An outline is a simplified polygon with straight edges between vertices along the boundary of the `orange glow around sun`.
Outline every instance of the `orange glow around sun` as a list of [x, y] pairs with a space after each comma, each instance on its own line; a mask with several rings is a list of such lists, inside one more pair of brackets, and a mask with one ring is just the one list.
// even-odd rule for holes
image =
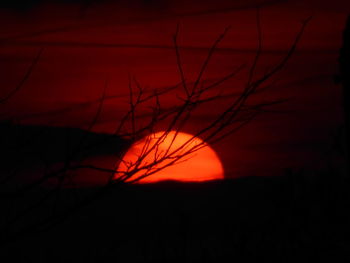
[[[141, 179], [138, 183], [151, 183], [166, 180], [173, 180], [185, 182], [196, 182], [223, 179], [224, 177], [224, 172], [223, 167], [219, 158], [213, 149], [207, 144], [203, 147], [190, 154], [186, 155], [178, 161], [178, 163], [172, 164], [148, 176]], [[152, 163], [155, 160], [156, 156], [160, 157], [164, 156], [164, 154], [172, 152], [185, 144], [185, 146], [178, 151], [176, 155], [184, 153], [196, 145], [203, 143], [202, 139], [195, 138], [186, 144], [193, 136], [189, 134], [180, 132], [176, 135], [176, 131], [172, 131], [162, 138], [163, 132], [154, 133], [133, 144], [124, 156], [123, 161], [119, 165], [118, 172], [124, 172], [132, 169], [133, 165], [142, 153], [149, 149], [149, 153], [145, 157], [140, 163], [139, 167]], [[152, 167], [152, 169], [158, 169], [170, 163], [172, 159], [167, 159]], [[139, 171], [125, 181], [131, 181], [146, 173], [146, 169]], [[158, 147], [153, 147], [156, 143]], [[117, 178], [117, 172], [115, 176]]]

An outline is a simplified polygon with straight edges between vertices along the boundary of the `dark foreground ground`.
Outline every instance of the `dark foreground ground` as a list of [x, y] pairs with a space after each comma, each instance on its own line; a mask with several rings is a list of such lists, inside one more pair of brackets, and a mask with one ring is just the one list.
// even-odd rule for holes
[[[316, 262], [322, 260], [326, 262], [350, 262], [350, 248], [349, 244], [350, 228], [348, 212], [349, 208], [349, 183], [334, 173], [315, 177], [296, 174], [286, 176], [266, 178], [255, 177], [229, 181], [194, 184], [183, 184], [172, 182], [150, 185], [138, 185], [116, 188], [52, 225], [32, 229], [24, 227], [45, 219], [48, 215], [58, 213], [78, 200], [93, 193], [95, 189], [76, 190], [67, 189], [60, 192], [60, 201], [54, 210], [52, 203], [43, 204], [40, 209], [31, 212], [2, 230], [1, 258], [0, 262], [246, 262], [250, 260], [257, 262]], [[2, 215], [4, 223], [10, 210], [6, 210], [7, 216]], [[27, 229], [19, 234], [13, 234], [20, 229]]]

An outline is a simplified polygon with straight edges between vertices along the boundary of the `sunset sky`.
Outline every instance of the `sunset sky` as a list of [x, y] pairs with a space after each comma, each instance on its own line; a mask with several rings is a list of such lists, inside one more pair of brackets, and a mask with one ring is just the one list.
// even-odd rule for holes
[[[262, 35], [262, 56], [257, 66], [257, 75], [260, 76], [283, 58], [300, 30], [302, 21], [312, 16], [295, 52], [284, 69], [273, 78], [273, 87], [256, 95], [252, 102], [286, 99], [285, 103], [269, 107], [271, 111], [259, 115], [256, 119], [228, 138], [212, 146], [222, 161], [226, 178], [254, 175], [273, 175], [281, 173], [287, 168], [317, 167], [333, 148], [334, 140], [342, 122], [341, 86], [333, 82], [338, 70], [338, 58], [346, 19], [350, 11], [350, 3], [346, 1], [316, 1], [220, 0], [214, 1], [122, 0], [113, 1], [28, 1], [26, 5], [17, 1], [0, 3], [0, 90], [3, 97], [16, 87], [41, 49], [40, 57], [31, 74], [19, 92], [5, 103], [0, 105], [0, 116], [1, 120], [14, 119], [23, 124], [42, 124], [52, 126], [87, 127], [97, 108], [97, 103], [70, 111], [63, 111], [53, 115], [37, 114], [61, 109], [100, 99], [107, 79], [108, 83], [106, 94], [115, 98], [105, 101], [102, 113], [93, 131], [112, 133], [120, 119], [128, 108], [129, 76], [135, 78], [147, 91], [176, 85], [181, 81], [177, 66], [173, 37], [179, 24], [178, 40], [186, 79], [190, 82], [194, 81], [211, 45], [226, 28], [231, 28], [216, 50], [204, 75], [204, 79], [210, 82], [226, 75], [243, 64], [248, 66], [235, 77], [217, 88], [223, 98], [197, 111], [182, 132], [194, 133], [210, 119], [223, 110], [232, 97], [226, 95], [239, 93], [247, 76], [258, 46], [256, 19], [257, 7], [260, 7]], [[162, 105], [170, 106], [178, 103], [178, 92], [161, 98]], [[146, 108], [139, 116], [139, 122], [148, 117]]]

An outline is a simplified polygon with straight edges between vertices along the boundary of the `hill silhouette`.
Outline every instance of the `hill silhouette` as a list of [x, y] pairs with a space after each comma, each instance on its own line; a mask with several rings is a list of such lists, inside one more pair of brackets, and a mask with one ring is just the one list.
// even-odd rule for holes
[[[335, 262], [346, 262], [349, 258], [348, 248], [349, 218], [346, 212], [349, 206], [348, 180], [339, 177], [335, 174], [326, 173], [318, 176], [310, 176], [299, 174], [269, 177], [256, 177], [201, 183], [182, 183], [168, 181], [154, 184], [117, 186], [103, 195], [75, 211], [56, 224], [48, 224], [28, 232], [2, 244], [1, 254], [17, 262], [224, 262], [233, 261], [244, 262], [248, 260], [294, 262], [321, 260], [331, 260]], [[53, 213], [52, 201], [48, 200], [47, 204], [6, 229], [7, 237], [16, 236], [13, 233]], [[62, 190], [56, 212], [72, 205], [78, 199], [98, 191], [95, 187], [83, 189], [66, 189]], [[37, 191], [32, 197], [42, 195], [41, 191]]]

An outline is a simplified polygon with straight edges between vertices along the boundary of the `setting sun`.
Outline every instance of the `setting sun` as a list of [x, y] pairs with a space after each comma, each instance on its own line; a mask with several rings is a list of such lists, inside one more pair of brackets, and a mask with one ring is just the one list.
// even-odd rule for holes
[[[125, 172], [134, 168], [137, 161], [141, 155], [149, 150], [149, 153], [139, 163], [139, 167], [144, 167], [165, 156], [173, 156], [185, 155], [172, 165], [173, 158], [168, 158], [152, 166], [152, 171], [157, 171], [150, 175], [141, 179], [139, 183], [148, 183], [166, 180], [173, 180], [186, 182], [215, 180], [224, 178], [224, 171], [220, 159], [211, 147], [198, 138], [193, 138], [193, 135], [185, 133], [172, 131], [163, 137], [164, 132], [159, 132], [148, 136], [137, 142], [128, 150], [118, 168], [118, 172]], [[125, 181], [132, 181], [150, 171], [146, 169], [141, 169]], [[199, 145], [205, 146], [190, 153], [188, 151]], [[161, 167], [165, 167], [158, 171]]]

